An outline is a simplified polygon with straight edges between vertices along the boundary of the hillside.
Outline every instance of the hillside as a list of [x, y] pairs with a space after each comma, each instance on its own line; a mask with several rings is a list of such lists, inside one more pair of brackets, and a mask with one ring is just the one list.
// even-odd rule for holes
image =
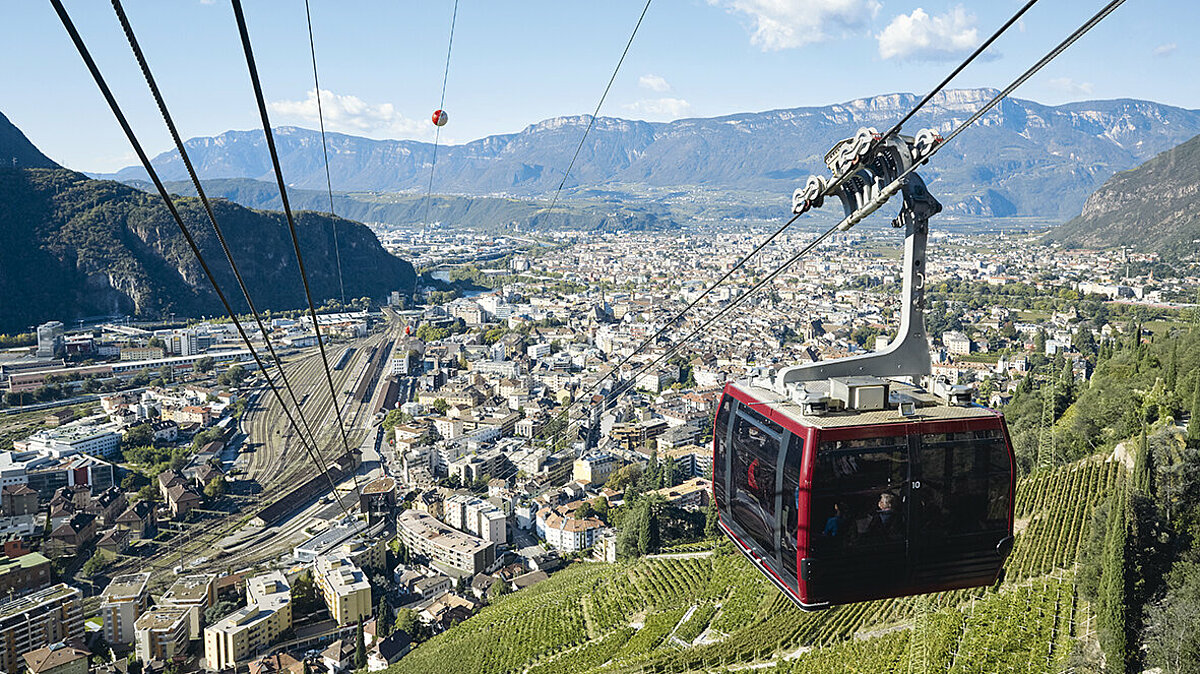
[[1051, 232], [1045, 240], [1061, 243], [1069, 247], [1096, 248], [1130, 247], [1137, 251], [1158, 253], [1168, 258], [1194, 256], [1200, 247], [1200, 160], [1200, 135], [1156, 156], [1135, 169], [1114, 175], [1087, 199], [1079, 216]]
[[[1200, 112], [1128, 99], [1047, 106], [1028, 100], [1008, 99], [926, 168], [926, 176], [949, 212], [989, 216], [1034, 216], [1064, 218], [1077, 214], [1087, 195], [1114, 173], [1130, 168], [1200, 132]], [[733, 191], [752, 201], [764, 194], [788, 195], [811, 172], [827, 172], [821, 158], [833, 143], [865, 125], [886, 128], [919, 100], [914, 94], [887, 94], [838, 104], [660, 123], [598, 118], [567, 183], [567, 189], [603, 188], [619, 200], [643, 198], [648, 190], [680, 188], [690, 200], [697, 191]], [[441, 194], [544, 197], [556, 189], [588, 120], [587, 116], [551, 118], [520, 131], [439, 149], [434, 189]], [[340, 191], [425, 192], [433, 145], [415, 141], [377, 140], [329, 133], [329, 149], [334, 188]], [[270, 180], [271, 172], [262, 131], [230, 131], [218, 136], [191, 139], [186, 143], [202, 177]], [[318, 132], [283, 126], [275, 133], [288, 183], [298, 188], [323, 189], [325, 178]], [[909, 123], [909, 131], [933, 125], [945, 131], [965, 118], [996, 92], [988, 88], [945, 91]], [[187, 178], [174, 151], [155, 158], [165, 179]], [[121, 180], [146, 178], [139, 166], [115, 174]]]
[[455, 662], [458, 673], [529, 672], [533, 674], [669, 671], [704, 672], [775, 664], [775, 671], [816, 672], [998, 671], [1005, 662], [1031, 663], [1030, 671], [1052, 671], [1068, 657], [1088, 612], [1073, 591], [1070, 568], [1077, 559], [1092, 508], [1103, 499], [1118, 478], [1118, 465], [1090, 459], [1025, 478], [1018, 491], [1016, 508], [1021, 528], [1006, 582], [996, 590], [951, 593], [846, 606], [809, 614], [798, 610], [726, 543], [715, 551], [617, 564], [578, 563], [533, 588], [504, 597], [472, 618], [418, 647], [388, 671], [398, 674], [434, 671], [438, 663]]
[[[514, 224], [522, 231], [561, 229], [608, 231], [625, 230], [671, 229], [679, 227], [666, 207], [648, 203], [623, 204], [610, 202], [559, 204], [551, 215], [545, 202], [508, 198], [435, 195], [427, 200], [424, 194], [334, 193], [334, 207], [337, 214], [359, 222], [399, 225], [429, 222], [481, 230], [502, 229]], [[278, 189], [275, 183], [242, 178], [204, 180], [204, 188], [210, 197], [222, 197], [252, 209], [281, 209]], [[288, 195], [293, 207], [327, 211], [329, 204], [328, 192], [289, 187]], [[194, 196], [196, 191], [190, 181], [172, 181], [165, 184], [172, 193]], [[130, 180], [126, 183], [145, 191], [155, 190], [149, 181]]]
[[[49, 319], [65, 320], [123, 314], [156, 317], [171, 313], [186, 317], [225, 313], [161, 199], [116, 182], [94, 180], [65, 169], [0, 169], [0, 296], [9, 299], [0, 313], [0, 332], [18, 332]], [[412, 265], [384, 251], [372, 231], [357, 222], [310, 212], [299, 212], [296, 221], [314, 298], [320, 301], [340, 295], [333, 245], [333, 226], [336, 219], [347, 297], [382, 297], [392, 290], [412, 288], [414, 277]], [[212, 204], [258, 308], [280, 310], [306, 306], [289, 232], [283, 214], [253, 210], [219, 199]], [[247, 309], [198, 199], [182, 198], [177, 203], [218, 279], [238, 311]]]
[[44, 155], [30, 142], [20, 130], [9, 121], [7, 117], [0, 113], [0, 166], [13, 169], [36, 168], [61, 168]]

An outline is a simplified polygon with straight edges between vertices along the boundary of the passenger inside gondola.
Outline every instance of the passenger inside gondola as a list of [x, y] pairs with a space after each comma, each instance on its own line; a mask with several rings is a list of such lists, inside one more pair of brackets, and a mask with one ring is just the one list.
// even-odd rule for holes
[[876, 510], [872, 515], [866, 531], [867, 535], [891, 539], [898, 538], [904, 535], [903, 517], [897, 506], [897, 500], [895, 495], [889, 492], [883, 492], [880, 496]]

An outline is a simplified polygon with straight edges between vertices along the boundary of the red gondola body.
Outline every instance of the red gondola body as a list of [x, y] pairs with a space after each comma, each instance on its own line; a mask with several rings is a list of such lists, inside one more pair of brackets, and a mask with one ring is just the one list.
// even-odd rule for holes
[[1015, 461], [1002, 414], [980, 406], [940, 404], [922, 389], [892, 381], [893, 395], [920, 403], [906, 416], [886, 404], [883, 410], [806, 415], [800, 406], [775, 392], [742, 383], [726, 384], [714, 426], [713, 494], [723, 529], [748, 558], [796, 603], [806, 610], [883, 598], [990, 585], [999, 579], [1012, 542]]

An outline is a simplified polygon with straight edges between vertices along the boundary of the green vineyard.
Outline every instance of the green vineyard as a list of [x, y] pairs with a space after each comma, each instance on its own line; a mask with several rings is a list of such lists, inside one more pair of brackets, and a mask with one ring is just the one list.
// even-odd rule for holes
[[536, 586], [505, 597], [464, 622], [418, 647], [390, 669], [394, 674], [430, 672], [450, 662], [462, 673], [703, 672], [760, 669], [776, 672], [1058, 672], [1080, 637], [1091, 636], [1090, 608], [1075, 595], [1072, 570], [1086, 534], [1089, 514], [1117, 482], [1122, 467], [1093, 458], [1055, 469], [1036, 472], [1019, 483], [1015, 507], [1018, 534], [1005, 581], [1000, 587], [849, 605], [814, 613], [801, 612], [728, 546], [622, 564], [576, 563]]

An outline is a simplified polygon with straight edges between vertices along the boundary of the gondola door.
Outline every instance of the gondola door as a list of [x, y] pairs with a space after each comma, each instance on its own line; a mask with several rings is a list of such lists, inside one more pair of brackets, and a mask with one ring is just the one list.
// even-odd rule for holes
[[980, 428], [978, 424], [948, 423], [913, 436], [920, 443], [914, 451], [918, 470], [911, 497], [913, 582], [915, 589], [963, 587], [989, 583], [1001, 567], [1007, 550], [998, 550], [999, 545], [1010, 536], [1009, 527], [1011, 504], [1011, 463], [1003, 432], [997, 421], [989, 420], [998, 427]]
[[829, 439], [822, 433], [815, 458], [810, 517], [811, 536], [807, 557], [801, 568], [811, 602], [848, 603], [902, 592], [909, 581], [909, 554], [908, 543], [913, 522], [909, 511], [912, 477], [910, 457], [910, 438], [904, 426], [887, 428], [888, 435]]

